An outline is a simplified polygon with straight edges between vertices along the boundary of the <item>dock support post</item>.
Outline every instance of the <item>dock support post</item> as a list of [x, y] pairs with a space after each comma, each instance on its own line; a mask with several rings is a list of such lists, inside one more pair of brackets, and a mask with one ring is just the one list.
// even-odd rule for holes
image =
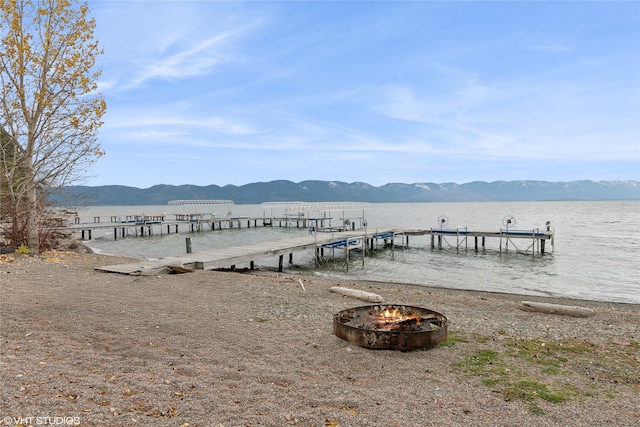
[[293, 253], [289, 253], [289, 265], [292, 265], [293, 263]]
[[349, 270], [349, 239], [347, 238], [345, 242], [345, 251], [346, 251], [345, 255], [346, 263], [345, 261], [346, 272], [350, 271]]
[[391, 238], [392, 256], [392, 260], [396, 259], [395, 258], [395, 233], [393, 233]]
[[545, 252], [545, 244], [546, 240], [545, 239], [541, 239], [540, 242], [540, 252], [542, 256]]
[[474, 242], [475, 252], [478, 252], [478, 236], [474, 236]]
[[117, 228], [114, 228], [114, 240], [117, 240]]
[[435, 247], [435, 237], [433, 233], [431, 233], [430, 246], [430, 247], [432, 251]]
[[186, 240], [186, 253], [188, 254], [192, 253], [191, 237], [187, 237]]
[[282, 272], [283, 270], [283, 259], [284, 255], [279, 255], [279, 259], [278, 272]]
[[254, 270], [254, 261], [252, 261], [254, 260], [250, 261], [250, 270]]

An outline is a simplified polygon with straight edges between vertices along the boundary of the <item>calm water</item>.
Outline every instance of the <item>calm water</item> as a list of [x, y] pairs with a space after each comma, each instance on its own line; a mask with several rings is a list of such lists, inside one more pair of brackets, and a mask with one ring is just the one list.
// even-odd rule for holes
[[[466, 227], [470, 230], [497, 231], [501, 228], [504, 217], [509, 215], [515, 218], [517, 224], [511, 229], [524, 230], [543, 229], [545, 222], [550, 221], [555, 231], [554, 252], [547, 241], [546, 255], [533, 257], [511, 250], [509, 254], [499, 253], [499, 239], [486, 239], [486, 251], [473, 252], [473, 238], [468, 242], [469, 250], [456, 253], [456, 237], [446, 239], [454, 248], [431, 251], [429, 236], [411, 237], [409, 248], [393, 252], [386, 250], [366, 258], [364, 268], [359, 254], [354, 256], [347, 273], [340, 262], [329, 263], [319, 268], [314, 267], [312, 253], [294, 254], [294, 271], [333, 277], [338, 280], [367, 279], [413, 283], [454, 288], [505, 292], [526, 295], [555, 296], [619, 302], [640, 303], [640, 201], [612, 201], [607, 202], [549, 202], [377, 204], [365, 211], [369, 232], [383, 226], [398, 226], [416, 228], [438, 228], [437, 220], [442, 214], [448, 218], [447, 228]], [[184, 233], [146, 237], [131, 237], [114, 241], [112, 230], [99, 237], [94, 230], [94, 239], [88, 244], [96, 251], [139, 258], [155, 258], [185, 253], [185, 237], [191, 237], [194, 251], [284, 238], [308, 233], [307, 229], [259, 227], [196, 233]], [[192, 208], [161, 206], [91, 207], [81, 211], [79, 215], [178, 213]], [[265, 211], [258, 205], [236, 205], [230, 207], [232, 216], [248, 216], [277, 215], [282, 212]], [[277, 258], [256, 260], [257, 267], [277, 267]], [[515, 240], [516, 247], [523, 250], [531, 243], [527, 240]], [[228, 207], [217, 207], [215, 213], [227, 214]], [[343, 212], [332, 213], [336, 226]], [[347, 217], [360, 217], [363, 212], [347, 212]], [[211, 208], [200, 208], [200, 213], [211, 213]]]

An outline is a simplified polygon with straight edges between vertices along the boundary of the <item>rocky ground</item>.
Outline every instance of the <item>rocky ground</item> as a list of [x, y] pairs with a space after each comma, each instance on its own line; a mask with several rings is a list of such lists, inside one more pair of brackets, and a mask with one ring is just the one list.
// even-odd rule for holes
[[[389, 283], [363, 282], [335, 283], [313, 276], [286, 275], [265, 271], [239, 273], [202, 271], [139, 277], [95, 271], [93, 267], [127, 261], [116, 257], [56, 251], [39, 256], [2, 255], [0, 259], [0, 425], [4, 425], [161, 426], [529, 426], [640, 425], [640, 305], [530, 298], [535, 301], [592, 308], [596, 315], [586, 318], [528, 312], [519, 309], [521, 297], [503, 294], [459, 291]], [[405, 352], [360, 348], [332, 335], [332, 315], [340, 310], [368, 303], [329, 291], [335, 284], [383, 295], [385, 301], [429, 308], [449, 318], [449, 339], [435, 349]]]

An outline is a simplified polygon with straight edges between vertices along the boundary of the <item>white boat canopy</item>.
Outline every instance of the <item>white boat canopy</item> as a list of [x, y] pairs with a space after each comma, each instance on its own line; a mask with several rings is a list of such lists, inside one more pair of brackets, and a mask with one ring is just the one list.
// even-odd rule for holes
[[290, 213], [295, 212], [299, 213], [304, 212], [325, 212], [340, 211], [359, 210], [370, 209], [374, 207], [369, 203], [363, 202], [266, 202], [261, 204], [261, 208], [284, 208], [286, 213]]
[[231, 200], [173, 200], [168, 202], [168, 205], [175, 206], [190, 206], [211, 205], [234, 205], [234, 202]]

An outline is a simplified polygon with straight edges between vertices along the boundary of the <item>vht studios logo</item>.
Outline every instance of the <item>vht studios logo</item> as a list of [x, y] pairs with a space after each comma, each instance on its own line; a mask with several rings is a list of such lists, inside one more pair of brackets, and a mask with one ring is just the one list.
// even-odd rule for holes
[[80, 425], [80, 417], [41, 416], [13, 417], [6, 416], [3, 420], [3, 425], [8, 426], [15, 426], [44, 425], [61, 426]]

